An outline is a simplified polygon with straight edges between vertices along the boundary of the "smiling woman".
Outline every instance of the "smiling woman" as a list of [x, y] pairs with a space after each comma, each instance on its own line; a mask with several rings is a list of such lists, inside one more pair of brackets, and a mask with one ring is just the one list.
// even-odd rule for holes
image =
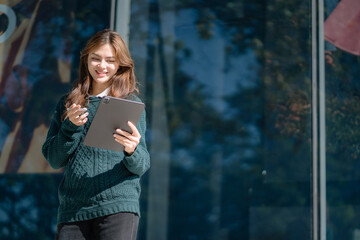
[[[137, 91], [133, 62], [127, 47], [119, 34], [110, 30], [103, 30], [94, 35], [88, 42], [81, 54], [79, 77], [70, 94], [62, 97], [58, 103], [47, 137], [42, 149], [44, 156], [51, 166], [56, 169], [64, 167], [64, 176], [59, 188], [59, 198], [58, 225], [56, 239], [94, 239], [117, 239], [136, 240], [140, 211], [139, 207], [140, 187], [140, 177], [150, 168], [150, 158], [145, 141], [146, 121], [144, 110], [136, 126], [130, 122], [127, 122], [133, 133], [126, 133], [119, 129], [113, 129], [117, 134], [110, 133], [115, 142], [124, 146], [124, 151], [114, 151], [91, 147], [83, 144], [83, 140], [88, 131], [100, 102], [100, 97], [111, 96], [141, 101], [134, 95]], [[90, 190], [87, 186], [92, 186]]]

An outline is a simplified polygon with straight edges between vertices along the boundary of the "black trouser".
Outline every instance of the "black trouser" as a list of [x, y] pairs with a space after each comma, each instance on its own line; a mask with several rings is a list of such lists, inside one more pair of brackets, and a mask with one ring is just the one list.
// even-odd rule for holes
[[114, 239], [119, 240], [136, 240], [137, 233], [139, 221], [139, 217], [133, 213], [117, 213], [119, 214], [110, 215], [89, 220], [85, 221], [74, 222], [66, 223], [60, 223], [57, 227], [56, 240], [110, 240]]

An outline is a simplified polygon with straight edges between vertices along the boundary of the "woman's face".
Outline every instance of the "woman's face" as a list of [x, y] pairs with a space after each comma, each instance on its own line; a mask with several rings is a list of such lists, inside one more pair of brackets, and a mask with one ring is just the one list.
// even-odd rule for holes
[[108, 87], [110, 83], [109, 81], [113, 75], [118, 71], [119, 65], [116, 59], [114, 50], [110, 44], [104, 44], [89, 54], [88, 59], [88, 69], [93, 80], [93, 86], [98, 87]]

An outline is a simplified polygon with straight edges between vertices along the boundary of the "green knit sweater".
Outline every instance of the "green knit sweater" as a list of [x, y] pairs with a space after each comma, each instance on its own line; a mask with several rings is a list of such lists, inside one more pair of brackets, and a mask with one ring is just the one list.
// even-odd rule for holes
[[[58, 193], [60, 205], [58, 211], [58, 222], [70, 222], [86, 220], [120, 212], [132, 212], [140, 215], [139, 204], [140, 190], [140, 176], [144, 174], [150, 167], [150, 160], [145, 141], [146, 121], [145, 110], [137, 123], [137, 128], [142, 137], [134, 153], [129, 156], [123, 152], [119, 152], [85, 146], [83, 143], [84, 138], [100, 102], [100, 98], [96, 97], [90, 97], [89, 105], [87, 107], [89, 113], [87, 122], [81, 126], [77, 126], [67, 119], [61, 122], [61, 117], [65, 110], [65, 96], [59, 100], [48, 133], [47, 138], [42, 149], [43, 154], [51, 166], [56, 169], [64, 167], [64, 175], [59, 187]], [[134, 97], [136, 101], [141, 101], [136, 97]]]

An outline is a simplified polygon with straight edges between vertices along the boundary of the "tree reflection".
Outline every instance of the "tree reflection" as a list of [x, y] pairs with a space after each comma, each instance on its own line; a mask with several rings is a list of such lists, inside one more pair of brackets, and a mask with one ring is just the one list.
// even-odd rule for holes
[[[304, 239], [311, 236], [311, 166], [312, 162], [311, 105], [311, 12], [309, 1], [300, 0], [288, 1], [245, 0], [241, 1], [200, 0], [166, 1], [132, 0], [130, 44], [137, 68], [137, 75], [141, 83], [150, 127], [153, 119], [153, 107], [159, 104], [153, 90], [159, 77], [163, 90], [166, 109], [167, 125], [163, 127], [169, 132], [170, 152], [170, 170], [168, 239]], [[356, 180], [351, 186], [333, 183], [334, 190], [329, 193], [329, 203], [335, 202], [343, 195], [342, 204], [358, 204], [358, 194], [354, 190], [358, 176], [357, 168], [360, 148], [357, 127], [359, 123], [359, 83], [355, 77], [359, 75], [359, 69], [354, 67], [359, 59], [335, 50], [332, 54], [334, 60], [327, 68], [327, 135], [327, 151], [329, 173], [328, 179]], [[54, 186], [59, 179], [44, 175], [40, 177], [28, 176], [19, 178], [7, 176], [0, 179], [0, 187], [5, 194], [1, 195], [0, 220], [6, 226], [0, 233], [1, 239], [20, 238], [25, 235], [36, 239], [47, 238], [54, 229], [56, 199], [47, 199], [54, 194]], [[71, 22], [74, 30], [69, 40], [74, 47], [69, 51], [77, 55], [83, 41], [97, 29], [104, 27], [98, 17], [90, 18], [88, 9], [77, 11], [74, 20], [59, 20], [50, 28], [59, 28], [59, 32], [64, 33], [69, 28], [65, 23]], [[44, 86], [53, 90], [46, 95], [37, 94], [31, 102], [37, 112], [42, 106], [39, 102], [53, 101], [47, 108], [53, 105], [61, 83], [46, 83], [53, 75], [49, 73], [38, 82], [36, 93]], [[339, 209], [331, 217], [336, 224], [337, 215], [349, 229], [356, 228], [356, 207], [346, 206], [343, 215]], [[196, 57], [200, 51], [208, 51], [215, 64], [203, 67]], [[245, 79], [242, 64], [254, 56], [256, 65]], [[143, 219], [146, 219], [146, 207], [149, 187], [145, 178], [142, 199]], [[225, 85], [233, 83], [231, 91], [215, 93], [208, 90], [218, 90], [211, 83], [221, 82]], [[170, 14], [175, 20], [173, 36], [167, 35], [165, 22]], [[221, 74], [208, 79], [200, 79], [218, 65], [223, 67]], [[216, 55], [213, 49], [205, 49], [202, 45], [220, 38], [221, 46], [212, 45], [221, 53]], [[175, 33], [181, 27], [195, 29], [196, 37]], [[32, 125], [47, 121], [29, 115]], [[149, 135], [155, 144], [157, 133], [149, 127]], [[138, 233], [141, 240], [146, 236], [144, 224]], [[55, 59], [47, 58], [41, 63], [43, 68]], [[183, 17], [195, 17], [182, 25]], [[39, 230], [40, 223], [47, 226], [44, 231]], [[76, 76], [76, 62], [71, 75]], [[43, 222], [51, 216], [51, 224]], [[341, 236], [338, 228], [334, 236]], [[144, 53], [137, 50], [141, 47], [145, 48]], [[236, 79], [230, 77], [230, 73], [237, 75]], [[42, 189], [46, 188], [49, 193], [43, 194]], [[90, 10], [95, 7], [88, 2]], [[23, 221], [18, 215], [24, 214]], [[17, 235], [11, 235], [14, 230]]]
[[[310, 228], [311, 114], [311, 62], [310, 9], [307, 1], [176, 1], [175, 8], [164, 3], [159, 10], [160, 1], [150, 1], [150, 24], [147, 37], [148, 49], [147, 69], [156, 69], [150, 64], [155, 64], [153, 50], [175, 48], [174, 86], [173, 99], [166, 98], [171, 146], [171, 169], [169, 211], [169, 238], [174, 239], [286, 239], [290, 236], [296, 236], [294, 226], [297, 221], [308, 225], [302, 233], [310, 238]], [[222, 51], [225, 60], [223, 76], [225, 85], [228, 82], [227, 73], [232, 71], [240, 73], [242, 67], [235, 64], [237, 58], [250, 52], [255, 54], [258, 68], [252, 70], [251, 79], [236, 79], [240, 84], [229, 94], [222, 93], [217, 99], [209, 90], [209, 84], [197, 77], [207, 68], [201, 68], [196, 56], [203, 48], [195, 49], [191, 46], [197, 42], [211, 41], [220, 35], [224, 43]], [[184, 28], [197, 27], [198, 40], [191, 42], [183, 35], [176, 36], [173, 47], [166, 44], [162, 23], [168, 14], [176, 14], [179, 24], [183, 22], [181, 17], [195, 16], [195, 20], [189, 25], [179, 25]], [[294, 218], [273, 217], [278, 222], [272, 221], [271, 214], [267, 214], [264, 206], [270, 208], [285, 207], [284, 215], [290, 216], [294, 206], [307, 210]], [[253, 236], [253, 231], [264, 229], [252, 220], [255, 212], [269, 217], [265, 222], [275, 227], [262, 235]], [[151, 93], [155, 85], [153, 79], [155, 75], [147, 76], [146, 85], [147, 93]], [[141, 7], [135, 7], [133, 16], [143, 16]], [[141, 21], [135, 18], [131, 21], [137, 29], [141, 29]], [[153, 96], [147, 95], [147, 110], [153, 103]], [[211, 55], [220, 65], [222, 55]], [[137, 31], [133, 37], [136, 42], [143, 36]], [[163, 79], [163, 86], [168, 92], [167, 81]], [[166, 51], [161, 57], [169, 59]], [[189, 68], [192, 63], [198, 64], [194, 66], [195, 70]], [[299, 233], [296, 239], [303, 239]], [[140, 54], [137, 61], [142, 62]], [[148, 119], [152, 119], [150, 110]], [[186, 230], [178, 226], [187, 226]], [[166, 70], [166, 66], [159, 71]]]
[[54, 235], [54, 231], [56, 227], [57, 205], [58, 205], [57, 194], [57, 186], [62, 175], [2, 175], [0, 178], [0, 189], [2, 193], [0, 197], [0, 223], [1, 227], [0, 234], [1, 239], [52, 239]]

